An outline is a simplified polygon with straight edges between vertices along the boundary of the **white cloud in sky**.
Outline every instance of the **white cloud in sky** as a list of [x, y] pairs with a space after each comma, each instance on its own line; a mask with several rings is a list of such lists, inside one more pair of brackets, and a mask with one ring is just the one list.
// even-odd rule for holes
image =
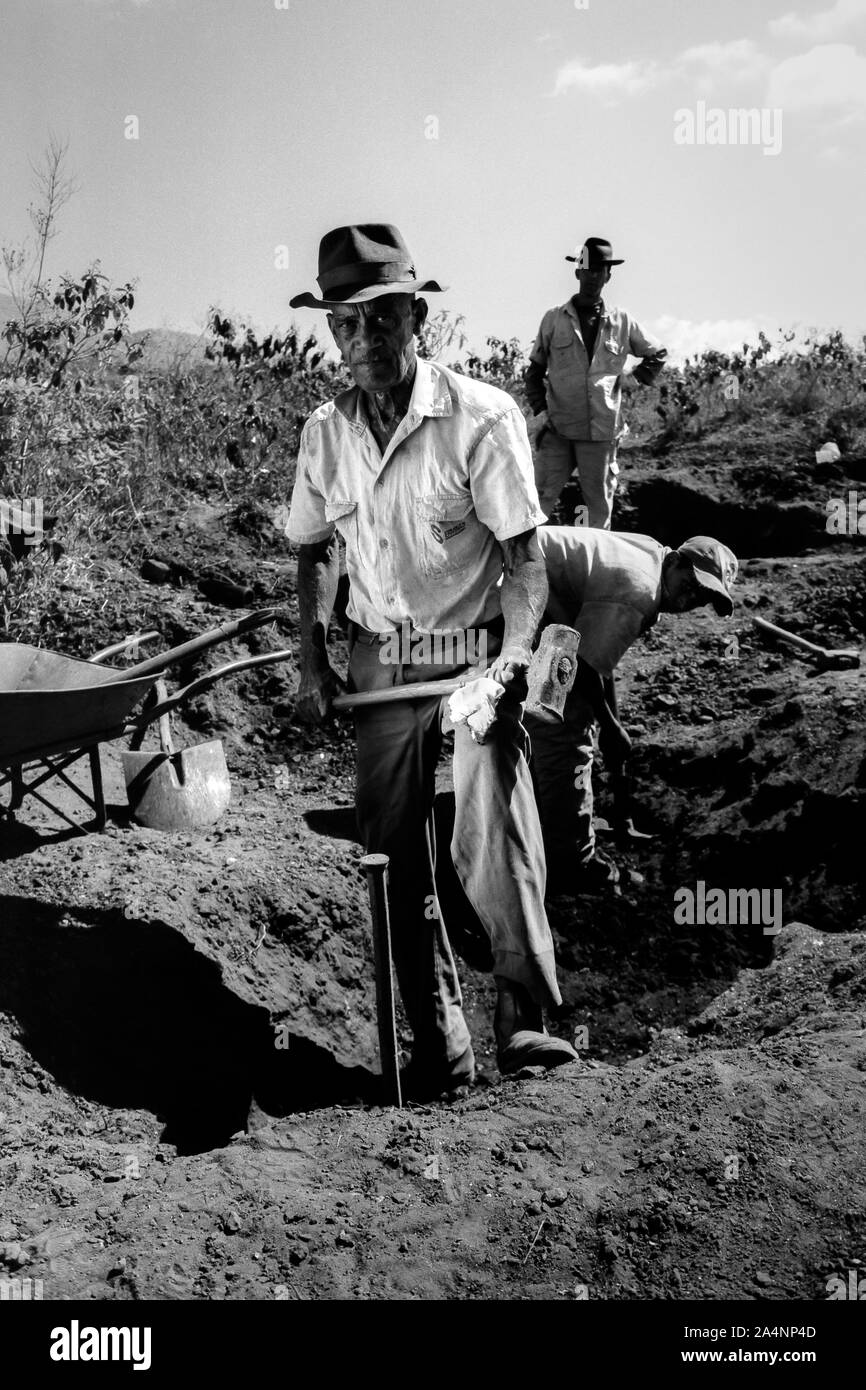
[[866, 0], [837, 0], [831, 8], [805, 16], [794, 12], [789, 12], [779, 18], [769, 22], [768, 28], [774, 36], [808, 40], [819, 42], [832, 39], [843, 33], [851, 26], [866, 21]]
[[673, 78], [689, 78], [706, 85], [722, 79], [727, 82], [752, 80], [766, 72], [770, 62], [751, 39], [738, 39], [726, 42], [712, 42], [688, 48], [666, 65], [637, 59], [618, 64], [587, 65], [580, 59], [575, 59], [559, 67], [555, 79], [554, 96], [574, 89], [609, 98], [637, 95]]
[[828, 44], [815, 47], [806, 53], [787, 59], [778, 64], [770, 74], [767, 99], [767, 105], [788, 110], [828, 107], [866, 108], [866, 59], [852, 45]]
[[601, 96], [631, 95], [647, 89], [655, 83], [658, 73], [656, 65], [648, 62], [631, 61], [620, 64], [585, 65], [580, 59], [575, 59], [560, 67], [555, 77], [554, 96], [574, 88]]
[[762, 329], [772, 340], [777, 325], [772, 325], [767, 321], [749, 318], [694, 321], [669, 315], [663, 315], [653, 320], [648, 320], [646, 325], [662, 342], [668, 350], [669, 360], [675, 364], [680, 364], [688, 357], [692, 357], [710, 348], [720, 351], [729, 352], [741, 349], [744, 343], [757, 343], [759, 333]]
[[709, 77], [718, 77], [727, 80], [750, 80], [762, 74], [770, 62], [751, 39], [738, 39], [726, 42], [712, 42], [691, 47], [683, 52], [674, 62], [674, 69], [684, 69]]

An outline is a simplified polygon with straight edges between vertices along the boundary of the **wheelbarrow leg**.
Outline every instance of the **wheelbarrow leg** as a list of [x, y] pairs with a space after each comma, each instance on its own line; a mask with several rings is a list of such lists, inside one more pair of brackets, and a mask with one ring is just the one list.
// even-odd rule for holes
[[93, 798], [97, 829], [102, 832], [105, 828], [107, 819], [102, 774], [99, 746], [95, 745], [89, 752], [89, 756], [93, 793]]

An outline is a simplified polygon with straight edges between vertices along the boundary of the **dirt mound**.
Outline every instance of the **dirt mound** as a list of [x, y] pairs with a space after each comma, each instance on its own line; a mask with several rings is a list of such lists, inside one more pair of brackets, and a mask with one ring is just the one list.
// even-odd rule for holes
[[[866, 1064], [866, 885], [862, 848], [866, 823], [866, 679], [862, 671], [825, 673], [765, 642], [751, 622], [757, 612], [824, 643], [850, 645], [866, 632], [863, 552], [847, 544], [789, 557], [778, 551], [743, 564], [736, 617], [728, 624], [704, 613], [663, 620], [624, 662], [620, 704], [635, 741], [636, 818], [656, 839], [622, 849], [607, 834], [608, 776], [596, 769], [599, 836], [622, 868], [619, 893], [550, 903], [565, 1001], [554, 1028], [579, 1042], [581, 1063], [554, 1074], [501, 1082], [493, 1064], [491, 983], [471, 920], [445, 912], [465, 965], [466, 1007], [481, 1067], [480, 1085], [458, 1102], [397, 1113], [379, 1109], [368, 913], [354, 836], [352, 739], [345, 725], [310, 734], [293, 720], [294, 664], [216, 687], [178, 720], [177, 743], [223, 738], [235, 787], [232, 809], [208, 835], [160, 835], [129, 824], [117, 749], [104, 759], [111, 820], [105, 836], [70, 835], [31, 801], [14, 825], [0, 824], [0, 1108], [3, 1120], [1, 1256], [6, 1273], [43, 1279], [45, 1298], [824, 1298], [827, 1280], [863, 1258], [862, 1074]], [[226, 616], [198, 594], [192, 578], [208, 570], [253, 589], [255, 603], [283, 602], [280, 624], [176, 674], [181, 682], [221, 659], [289, 644], [295, 637], [294, 568], [281, 543], [212, 505], [171, 526], [150, 551], [190, 570], [159, 586], [139, 577], [140, 555], [107, 555], [81, 580], [76, 625], [61, 633], [61, 612], [46, 616], [46, 644], [81, 653], [153, 625], [170, 646]], [[681, 920], [677, 901], [716, 891], [757, 890], [759, 906], [781, 904], [782, 932], [767, 918]], [[689, 460], [685, 479], [695, 498], [722, 484]], [[630, 518], [653, 530], [656, 514], [635, 509], [637, 474], [629, 481]], [[442, 762], [438, 811], [447, 829], [451, 780]], [[742, 490], [732, 503], [746, 533], [753, 503]], [[647, 485], [672, 480], [649, 459]], [[334, 628], [335, 662], [346, 661], [340, 632]]]

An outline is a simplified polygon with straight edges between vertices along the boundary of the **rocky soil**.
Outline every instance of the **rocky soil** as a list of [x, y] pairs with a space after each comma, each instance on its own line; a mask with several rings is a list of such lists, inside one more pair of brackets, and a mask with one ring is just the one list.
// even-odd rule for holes
[[[856, 486], [858, 462], [832, 480], [808, 477], [800, 444], [745, 447], [710, 441], [674, 457], [630, 451], [619, 523], [674, 543], [703, 530], [740, 545], [743, 560], [736, 613], [727, 624], [705, 612], [663, 621], [623, 662], [619, 701], [635, 742], [636, 821], [656, 838], [622, 847], [607, 834], [608, 778], [598, 769], [599, 834], [622, 871], [618, 892], [550, 902], [565, 1001], [554, 1028], [580, 1042], [581, 1062], [552, 1074], [499, 1079], [491, 1039], [492, 989], [470, 920], [453, 919], [481, 1072], [478, 1085], [452, 1102], [395, 1111], [379, 1104], [368, 915], [352, 816], [352, 738], [345, 724], [310, 733], [293, 720], [294, 664], [252, 672], [199, 698], [175, 724], [178, 743], [222, 738], [235, 785], [231, 809], [210, 833], [161, 835], [130, 823], [117, 744], [103, 755], [111, 820], [105, 834], [77, 835], [32, 800], [0, 832], [0, 1274], [43, 1281], [44, 1299], [825, 1299], [828, 1280], [866, 1260], [863, 1090], [866, 1061], [866, 673], [828, 671], [764, 641], [751, 620], [759, 614], [830, 646], [866, 646], [866, 552], [855, 540], [826, 543], [821, 497], [834, 487]], [[107, 547], [85, 569], [64, 556], [66, 587], [43, 621], [45, 646], [78, 654], [153, 626], [170, 646], [228, 616], [198, 588], [201, 576], [220, 575], [250, 590], [249, 602], [286, 604], [280, 623], [233, 646], [230, 655], [290, 645], [295, 633], [293, 561], [263, 524], [202, 503], [149, 538], [148, 555], [169, 564], [169, 583], [148, 583], [130, 553]], [[781, 892], [782, 926], [679, 924], [673, 894], [698, 883]], [[439, 814], [449, 816], [449, 766], [442, 760]], [[56, 798], [71, 816], [87, 817], [63, 787]], [[800, 491], [779, 492], [788, 473], [800, 478]], [[172, 674], [184, 682], [214, 658]], [[335, 661], [345, 654], [335, 626]]]

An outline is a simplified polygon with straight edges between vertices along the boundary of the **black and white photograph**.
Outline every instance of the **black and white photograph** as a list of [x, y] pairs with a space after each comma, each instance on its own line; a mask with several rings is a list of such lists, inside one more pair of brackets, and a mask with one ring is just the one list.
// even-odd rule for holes
[[854, 1320], [825, 1306], [866, 1297], [866, 0], [3, 0], [0, 56], [0, 1338], [44, 1370], [102, 1361], [163, 1375], [184, 1305], [244, 1305], [250, 1327], [303, 1329], [297, 1303], [575, 1304], [560, 1324], [596, 1357], [618, 1340], [644, 1371], [698, 1362], [828, 1365]]

